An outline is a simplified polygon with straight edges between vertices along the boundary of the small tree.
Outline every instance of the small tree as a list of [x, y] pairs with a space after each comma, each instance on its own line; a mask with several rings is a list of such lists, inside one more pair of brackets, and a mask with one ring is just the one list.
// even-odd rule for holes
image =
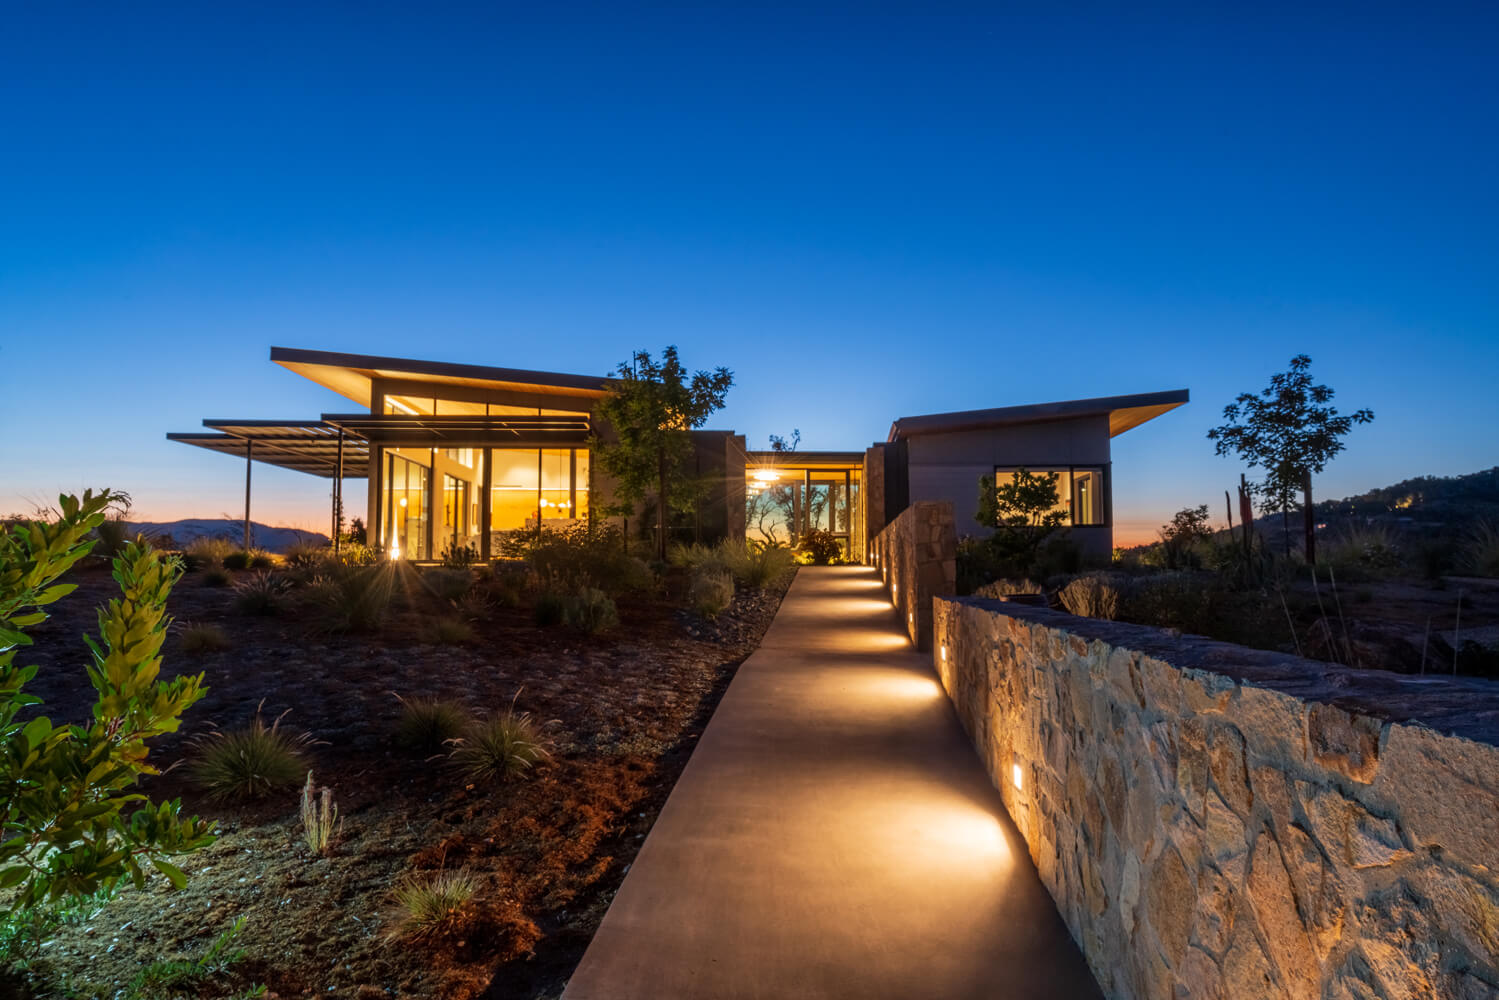
[[1211, 537], [1208, 508], [1206, 504], [1193, 508], [1183, 508], [1174, 515], [1172, 521], [1159, 529], [1164, 565], [1169, 569], [1179, 569], [1194, 561], [1197, 544]]
[[1269, 387], [1256, 394], [1243, 393], [1222, 411], [1227, 423], [1208, 431], [1219, 456], [1235, 453], [1251, 467], [1265, 470], [1265, 478], [1252, 486], [1261, 497], [1261, 511], [1267, 513], [1280, 509], [1283, 519], [1299, 490], [1303, 495], [1306, 559], [1315, 563], [1315, 514], [1312, 501], [1312, 474], [1322, 472], [1327, 462], [1345, 447], [1342, 439], [1355, 423], [1369, 423], [1374, 417], [1373, 411], [1363, 408], [1345, 416], [1328, 404], [1335, 393], [1327, 386], [1313, 385], [1309, 371], [1311, 359], [1304, 354], [1291, 359], [1289, 371], [1273, 375]]
[[1015, 560], [1021, 572], [1029, 572], [1034, 565], [1041, 546], [1067, 524], [1067, 513], [1059, 508], [1058, 472], [1034, 474], [1021, 467], [1015, 471], [1008, 482], [997, 485], [994, 476], [987, 475], [980, 478], [978, 508], [974, 520], [996, 530], [993, 541], [1004, 557]]
[[24, 691], [39, 667], [15, 665], [17, 653], [32, 641], [24, 632], [48, 618], [44, 609], [76, 588], [54, 582], [93, 548], [89, 533], [103, 522], [112, 494], [87, 492], [82, 499], [64, 495], [56, 522], [27, 521], [0, 533], [0, 740], [5, 750], [0, 761], [0, 887], [17, 889], [17, 911], [108, 889], [127, 876], [138, 885], [144, 883], [143, 861], [153, 866], [180, 888], [186, 876], [165, 858], [199, 849], [214, 841], [212, 823], [180, 817], [178, 800], [155, 804], [134, 788], [140, 776], [158, 773], [147, 761], [149, 739], [177, 729], [181, 713], [203, 696], [202, 674], [159, 681], [160, 653], [168, 623], [164, 604], [182, 570], [179, 562], [136, 540], [125, 544], [112, 565], [122, 595], [98, 611], [99, 638], [84, 637], [93, 655], [87, 674], [98, 694], [90, 723], [57, 726], [41, 715], [20, 722], [21, 709], [41, 701]]
[[591, 439], [590, 447], [597, 463], [615, 479], [614, 501], [603, 508], [606, 514], [627, 515], [654, 489], [659, 524], [658, 557], [666, 559], [667, 529], [671, 511], [690, 512], [703, 494], [704, 486], [691, 472], [692, 448], [690, 430], [701, 427], [710, 415], [724, 405], [724, 397], [734, 381], [731, 371], [720, 366], [711, 373], [700, 371], [688, 378], [675, 346], [666, 347], [658, 364], [647, 351], [636, 351], [631, 363], [618, 366], [614, 383], [599, 405], [598, 412], [612, 429], [616, 440]]

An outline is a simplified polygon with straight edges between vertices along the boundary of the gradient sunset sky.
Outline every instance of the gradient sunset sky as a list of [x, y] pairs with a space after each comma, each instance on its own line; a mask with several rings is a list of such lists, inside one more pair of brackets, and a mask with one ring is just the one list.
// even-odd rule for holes
[[[1499, 464], [1499, 5], [1250, 9], [1079, 6], [1044, 16], [932, 6], [673, 8], [399, 5], [8, 5], [0, 30], [0, 514], [91, 485], [128, 489], [143, 520], [239, 513], [243, 463], [164, 440], [208, 417], [307, 418], [348, 403], [266, 360], [274, 345], [600, 374], [638, 349], [677, 344], [690, 367], [730, 366], [738, 382], [713, 427], [734, 427], [756, 446], [799, 427], [805, 448], [863, 449], [903, 415], [1188, 387], [1193, 403], [1114, 440], [1116, 540], [1144, 540], [1177, 508], [1207, 502], [1217, 518], [1241, 464], [1215, 457], [1206, 433], [1236, 393], [1258, 389], [1302, 352], [1343, 409], [1376, 411], [1318, 483], [1321, 497], [1338, 497], [1419, 474], [1453, 475]], [[260, 521], [327, 530], [327, 481], [258, 466], [254, 516]]]

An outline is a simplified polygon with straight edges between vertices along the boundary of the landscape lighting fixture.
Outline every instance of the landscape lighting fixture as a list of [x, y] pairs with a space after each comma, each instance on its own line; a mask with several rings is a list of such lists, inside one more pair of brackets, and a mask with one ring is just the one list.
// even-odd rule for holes
[[942, 661], [946, 662], [948, 657], [947, 648], [945, 644], [940, 646], [940, 656]]
[[768, 483], [779, 481], [780, 477], [779, 473], [770, 469], [759, 469], [754, 472], [753, 477], [757, 482]]
[[1023, 777], [1022, 767], [1016, 758], [1012, 764], [1012, 780], [1014, 787], [1017, 791], [1021, 791], [1023, 784], [1022, 775]]

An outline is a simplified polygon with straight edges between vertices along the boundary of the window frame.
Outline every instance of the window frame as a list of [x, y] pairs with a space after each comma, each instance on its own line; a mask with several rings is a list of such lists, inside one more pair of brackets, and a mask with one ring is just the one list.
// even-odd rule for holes
[[[1034, 465], [1024, 464], [994, 465], [993, 472], [997, 479], [999, 473], [1013, 473], [1022, 469], [1032, 474], [1041, 473], [1066, 472], [1068, 476], [1066, 510], [1068, 518], [1067, 528], [1089, 528], [1112, 527], [1111, 476], [1111, 463], [1085, 463], [1081, 464], [1047, 463]], [[1084, 524], [1076, 524], [1074, 498], [1075, 480], [1077, 471], [1098, 472], [1102, 485], [1101, 520]]]

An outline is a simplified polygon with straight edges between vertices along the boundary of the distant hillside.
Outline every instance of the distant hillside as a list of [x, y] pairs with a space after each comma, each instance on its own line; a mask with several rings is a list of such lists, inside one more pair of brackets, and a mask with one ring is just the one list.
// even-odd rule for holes
[[[184, 519], [171, 522], [128, 522], [132, 531], [154, 536], [170, 536], [177, 545], [185, 545], [198, 538], [223, 538], [239, 543], [243, 537], [243, 521], [218, 518], [220, 519]], [[300, 543], [326, 545], [329, 540], [325, 534], [284, 527], [274, 527], [251, 520], [252, 546], [275, 552], [283, 552], [292, 545]]]
[[1322, 517], [1362, 517], [1380, 520], [1392, 518], [1456, 524], [1480, 518], [1499, 518], [1499, 466], [1488, 470], [1452, 477], [1418, 477], [1341, 500], [1318, 503], [1315, 508]]

